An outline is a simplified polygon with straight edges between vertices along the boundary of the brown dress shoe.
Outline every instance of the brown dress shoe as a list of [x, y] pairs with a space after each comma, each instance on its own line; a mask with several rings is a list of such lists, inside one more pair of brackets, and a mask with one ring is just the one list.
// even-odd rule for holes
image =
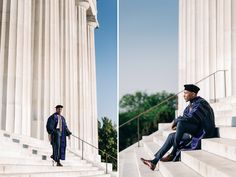
[[167, 156], [160, 159], [160, 161], [164, 162], [168, 162], [173, 160], [174, 158], [175, 157], [171, 154], [167, 155]]
[[58, 166], [62, 167], [63, 165], [59, 162], [58, 161], [56, 166]]
[[147, 160], [143, 158], [141, 158], [141, 161], [146, 165], [152, 170], [154, 171], [154, 170], [156, 166], [157, 165], [153, 164], [151, 160]]

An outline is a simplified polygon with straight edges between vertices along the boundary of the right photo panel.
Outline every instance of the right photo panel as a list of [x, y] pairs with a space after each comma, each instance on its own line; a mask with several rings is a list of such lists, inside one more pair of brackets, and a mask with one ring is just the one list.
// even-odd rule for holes
[[119, 108], [118, 141], [119, 159], [118, 168], [120, 177], [214, 177], [219, 176], [235, 177], [236, 171], [236, 53], [236, 0], [153, 0], [145, 2], [140, 0], [119, 0]]

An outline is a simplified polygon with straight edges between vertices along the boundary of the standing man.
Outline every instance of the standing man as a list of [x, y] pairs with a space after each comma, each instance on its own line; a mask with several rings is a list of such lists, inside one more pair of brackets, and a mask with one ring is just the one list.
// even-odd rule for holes
[[[185, 89], [184, 90], [184, 98], [186, 102], [190, 102], [188, 106], [185, 109], [183, 115], [174, 120], [171, 128], [177, 131], [170, 134], [164, 144], [156, 154], [154, 160], [148, 160], [141, 158], [144, 164], [148, 166], [152, 170], [154, 170], [159, 160], [166, 162], [174, 160], [177, 154], [181, 149], [186, 148], [186, 144], [191, 143], [190, 149], [195, 149], [199, 148], [199, 140], [202, 138], [211, 138], [215, 136], [215, 127], [214, 114], [213, 110], [207, 101], [196, 94], [201, 89], [195, 85], [191, 84], [184, 85]], [[173, 145], [173, 151], [167, 156], [162, 158], [168, 151]]]
[[66, 146], [66, 136], [69, 136], [69, 140], [70, 139], [70, 135], [72, 134], [67, 127], [65, 119], [61, 114], [63, 106], [62, 105], [58, 105], [54, 108], [56, 108], [56, 112], [49, 117], [47, 123], [46, 128], [49, 135], [49, 139], [53, 149], [53, 154], [51, 157], [56, 163], [57, 161], [57, 166], [63, 166], [60, 162], [60, 158], [61, 160], [65, 160]]

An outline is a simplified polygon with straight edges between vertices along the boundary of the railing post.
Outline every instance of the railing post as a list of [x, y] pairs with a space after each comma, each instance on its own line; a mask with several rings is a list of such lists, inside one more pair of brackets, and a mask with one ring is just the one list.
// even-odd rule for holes
[[84, 143], [82, 139], [82, 161], [84, 158]]
[[224, 70], [224, 86], [225, 94], [225, 98], [227, 96], [227, 92], [226, 81], [226, 70]]
[[108, 174], [107, 163], [107, 152], [106, 155], [106, 174]]
[[138, 147], [140, 147], [140, 141], [139, 143], [140, 135], [140, 123], [139, 125], [140, 121], [139, 118], [141, 117], [138, 117], [137, 120], [137, 131], [138, 143]]
[[214, 79], [214, 102], [216, 102], [216, 79], [215, 74], [216, 74], [215, 72], [213, 76], [215, 77], [213, 77]]

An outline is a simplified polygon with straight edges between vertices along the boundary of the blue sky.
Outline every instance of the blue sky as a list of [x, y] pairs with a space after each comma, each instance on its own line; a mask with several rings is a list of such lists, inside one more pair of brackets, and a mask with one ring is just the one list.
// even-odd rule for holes
[[98, 111], [98, 115], [99, 119], [105, 116], [113, 120], [113, 122], [117, 122], [117, 12], [116, 7], [117, 9], [117, 4], [116, 0], [98, 0], [97, 2], [99, 27], [95, 33], [96, 57], [96, 62], [97, 84], [97, 93]]
[[119, 11], [119, 58], [119, 92], [117, 89], [117, 4], [116, 0], [97, 0], [98, 10], [98, 18], [100, 26], [96, 31], [96, 50], [97, 72], [98, 117], [100, 118], [105, 116], [111, 118], [115, 123], [117, 120], [117, 90], [119, 93], [119, 97], [127, 93], [132, 93], [136, 91], [146, 91], [149, 93], [165, 90], [172, 92], [177, 92], [178, 74], [178, 0], [150, 0], [146, 2], [139, 0], [120, 0]]
[[177, 92], [178, 76], [178, 0], [151, 0], [147, 1], [139, 0], [120, 0], [119, 12], [120, 16], [119, 24], [120, 28], [119, 39], [120, 56], [119, 61], [119, 79], [120, 77], [119, 86], [119, 97], [127, 93], [133, 93], [136, 91], [146, 91], [149, 93], [165, 90], [172, 92]]

